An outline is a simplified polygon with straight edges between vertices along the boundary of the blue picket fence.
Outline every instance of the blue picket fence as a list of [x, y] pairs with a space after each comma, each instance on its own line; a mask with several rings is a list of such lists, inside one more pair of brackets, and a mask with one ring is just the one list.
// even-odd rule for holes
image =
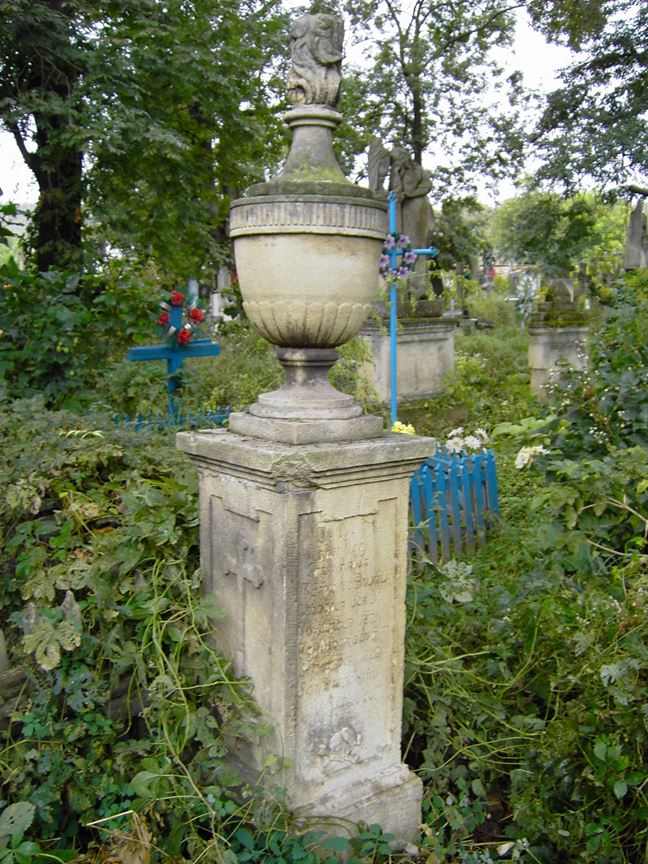
[[412, 553], [419, 558], [425, 557], [436, 563], [460, 555], [469, 555], [485, 543], [487, 532], [497, 527], [500, 516], [495, 458], [490, 450], [474, 454], [456, 454], [440, 448], [413, 475], [410, 481], [410, 511], [411, 515], [410, 548]]
[[169, 413], [154, 415], [150, 413], [146, 414], [138, 413], [132, 416], [125, 414], [113, 414], [113, 421], [115, 425], [130, 428], [136, 431], [159, 430], [171, 429], [176, 430], [191, 430], [216, 426], [222, 427], [233, 410], [229, 407], [223, 408], [219, 407], [216, 411], [192, 412], [175, 416]]

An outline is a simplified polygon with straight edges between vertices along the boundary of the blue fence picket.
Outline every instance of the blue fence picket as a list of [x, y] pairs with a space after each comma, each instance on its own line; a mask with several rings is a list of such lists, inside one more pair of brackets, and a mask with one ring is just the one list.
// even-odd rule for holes
[[453, 458], [450, 464], [448, 476], [448, 502], [450, 511], [452, 515], [451, 528], [452, 526], [452, 536], [455, 555], [462, 555], [462, 526], [460, 513], [461, 509], [459, 477], [459, 472], [456, 458]]
[[461, 462], [462, 496], [463, 508], [463, 517], [465, 528], [465, 545], [467, 554], [473, 554], [475, 549], [475, 529], [473, 511], [473, 504], [471, 486], [471, 476], [469, 464], [464, 458]]
[[409, 536], [410, 554], [418, 556], [426, 546], [423, 528], [424, 522], [424, 518], [422, 504], [422, 493], [420, 476], [417, 471], [410, 479], [410, 502], [413, 520], [413, 529]]
[[445, 466], [439, 461], [436, 470], [436, 484], [438, 493], [439, 511], [439, 527], [441, 551], [441, 555], [444, 560], [450, 558], [450, 544], [448, 514], [448, 492], [446, 480]]
[[414, 474], [410, 482], [410, 502], [413, 527], [410, 545], [416, 555], [427, 558], [436, 563], [440, 560], [448, 560], [452, 555], [473, 554], [476, 546], [484, 544], [487, 530], [495, 528], [499, 523], [499, 505], [495, 459], [491, 451], [474, 454], [452, 454], [440, 448]]
[[139, 413], [132, 417], [128, 414], [120, 415], [115, 413], [112, 418], [114, 425], [130, 428], [136, 431], [175, 429], [195, 429], [216, 426], [223, 426], [232, 411], [229, 406], [225, 408], [218, 407], [216, 411], [211, 410], [184, 415], [180, 414], [176, 415], [164, 414], [154, 415], [149, 412], [146, 416]]

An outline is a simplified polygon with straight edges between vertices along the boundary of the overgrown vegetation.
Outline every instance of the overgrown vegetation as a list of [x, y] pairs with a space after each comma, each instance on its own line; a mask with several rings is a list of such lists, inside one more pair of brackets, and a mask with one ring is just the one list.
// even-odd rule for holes
[[[534, 405], [527, 390], [526, 341], [514, 306], [496, 292], [472, 306], [495, 329], [458, 335], [459, 361], [445, 396], [416, 407], [416, 429], [444, 437], [452, 426], [486, 427], [497, 452], [503, 528], [473, 560], [423, 566], [410, 575], [403, 747], [406, 758], [426, 783], [421, 854], [426, 864], [485, 864], [490, 861], [643, 864], [648, 846], [647, 745], [648, 448], [647, 348], [648, 300], [646, 273], [626, 278], [607, 313], [599, 315], [588, 372], [562, 375], [549, 408]], [[91, 351], [79, 344], [87, 388], [74, 413], [54, 409], [66, 399], [44, 386], [50, 355], [43, 351], [29, 380], [6, 375], [8, 386], [46, 394], [2, 403], [0, 466], [0, 611], [12, 672], [3, 679], [0, 860], [20, 864], [47, 860], [173, 862], [263, 862], [317, 864], [344, 850], [362, 864], [389, 861], [389, 839], [369, 825], [352, 840], [299, 834], [286, 812], [279, 788], [250, 789], [231, 771], [226, 755], [239, 738], [262, 732], [248, 683], [238, 679], [207, 638], [218, 623], [218, 608], [199, 592], [196, 478], [168, 435], [114, 429], [107, 414], [89, 413], [89, 405], [130, 412], [164, 403], [162, 364], [126, 364], [107, 352], [104, 377], [98, 374]], [[210, 363], [187, 364], [185, 395], [189, 404], [246, 404], [280, 380], [271, 350], [239, 322], [223, 340], [223, 355]], [[337, 383], [357, 392], [362, 349], [352, 344], [340, 363]], [[26, 302], [15, 307], [34, 334], [48, 325]], [[16, 278], [7, 292], [28, 291]]]
[[[592, 361], [589, 371], [567, 373], [556, 384], [555, 404], [535, 416], [498, 424], [492, 430], [504, 507], [502, 532], [472, 561], [423, 568], [411, 579], [406, 702], [406, 738], [409, 756], [427, 782], [426, 821], [433, 861], [491, 861], [503, 857], [526, 862], [603, 862], [630, 864], [644, 862], [647, 849], [648, 655], [646, 592], [648, 585], [648, 395], [648, 352], [640, 334], [648, 326], [647, 273], [631, 275], [617, 290], [616, 302], [592, 339]], [[529, 449], [521, 464], [533, 459], [531, 467], [515, 468], [516, 452], [523, 443]], [[486, 422], [487, 417], [476, 412], [470, 420]]]

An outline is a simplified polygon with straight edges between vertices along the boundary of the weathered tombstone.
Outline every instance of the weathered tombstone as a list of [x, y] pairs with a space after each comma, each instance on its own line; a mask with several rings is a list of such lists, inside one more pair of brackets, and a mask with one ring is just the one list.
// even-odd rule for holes
[[640, 196], [630, 215], [624, 252], [624, 268], [627, 270], [640, 269], [648, 266], [648, 220], [644, 211], [644, 196]]
[[[407, 277], [405, 295], [398, 305], [398, 314], [396, 390], [400, 401], [411, 401], [437, 395], [442, 392], [446, 375], [454, 370], [455, 352], [455, 323], [442, 316], [443, 304], [431, 279], [427, 277], [428, 259], [421, 256], [415, 265], [414, 272]], [[377, 196], [384, 195], [384, 181], [389, 174], [389, 189], [395, 193], [397, 201], [396, 222], [398, 233], [410, 237], [412, 248], [424, 248], [431, 240], [432, 210], [427, 196], [431, 187], [429, 176], [400, 146], [388, 151], [379, 139], [373, 139], [369, 149], [369, 185]], [[390, 402], [392, 369], [390, 337], [384, 312], [384, 304], [378, 303], [376, 319], [366, 322], [361, 331], [361, 337], [369, 349], [371, 359], [363, 364], [361, 372], [385, 404]], [[431, 299], [424, 296], [428, 289], [435, 295]]]
[[531, 391], [536, 398], [543, 400], [547, 397], [546, 388], [552, 374], [560, 363], [567, 363], [577, 369], [586, 368], [586, 344], [588, 332], [587, 319], [583, 310], [573, 298], [573, 290], [566, 279], [553, 279], [549, 286], [544, 300], [535, 304], [529, 323], [530, 344], [528, 353]]
[[355, 335], [372, 307], [380, 252], [386, 232], [386, 205], [369, 190], [354, 186], [343, 176], [332, 151], [332, 132], [342, 118], [335, 109], [342, 52], [340, 19], [324, 13], [300, 17], [291, 31], [293, 64], [288, 84], [295, 107], [284, 116], [293, 133], [291, 149], [282, 173], [232, 204], [230, 227], [244, 307], [252, 325], [277, 347], [287, 380], [279, 390], [261, 395], [248, 412], [231, 415], [229, 430], [179, 434], [178, 445], [197, 464], [200, 479], [201, 553], [205, 590], [216, 594], [224, 616], [214, 636], [234, 662], [237, 672], [253, 679], [256, 700], [272, 723], [273, 735], [240, 748], [237, 758], [241, 771], [253, 777], [260, 775], [269, 753], [284, 757], [273, 780], [284, 785], [294, 814], [339, 833], [345, 823], [378, 823], [401, 839], [414, 839], [420, 819], [421, 783], [401, 762], [400, 746], [403, 670], [409, 476], [432, 448], [431, 440], [383, 432], [380, 418], [363, 415], [358, 403], [331, 387], [325, 374], [338, 357], [335, 348]]

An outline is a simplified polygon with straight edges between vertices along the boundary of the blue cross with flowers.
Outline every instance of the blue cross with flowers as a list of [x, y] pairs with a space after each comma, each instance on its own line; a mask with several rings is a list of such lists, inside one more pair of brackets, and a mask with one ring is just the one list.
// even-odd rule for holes
[[[388, 196], [389, 208], [389, 233], [384, 245], [383, 254], [381, 258], [381, 268], [383, 272], [387, 269], [392, 278], [390, 289], [390, 379], [391, 401], [391, 424], [397, 423], [397, 278], [407, 276], [419, 255], [429, 257], [435, 257], [439, 251], [434, 247], [415, 249], [409, 249], [409, 238], [403, 235], [397, 238], [396, 227], [396, 206], [397, 200], [394, 191], [390, 191]], [[401, 263], [397, 263], [400, 255]]]
[[220, 346], [207, 338], [191, 340], [191, 334], [194, 324], [202, 320], [203, 312], [197, 309], [194, 298], [190, 298], [188, 305], [188, 320], [184, 321], [185, 296], [180, 291], [172, 291], [169, 303], [161, 303], [162, 313], [158, 319], [160, 325], [166, 327], [167, 339], [165, 344], [149, 346], [140, 346], [129, 349], [126, 359], [133, 361], [167, 360], [167, 370], [168, 415], [171, 422], [177, 423], [180, 418], [179, 407], [175, 395], [180, 388], [179, 372], [187, 358], [217, 356], [222, 352]]

